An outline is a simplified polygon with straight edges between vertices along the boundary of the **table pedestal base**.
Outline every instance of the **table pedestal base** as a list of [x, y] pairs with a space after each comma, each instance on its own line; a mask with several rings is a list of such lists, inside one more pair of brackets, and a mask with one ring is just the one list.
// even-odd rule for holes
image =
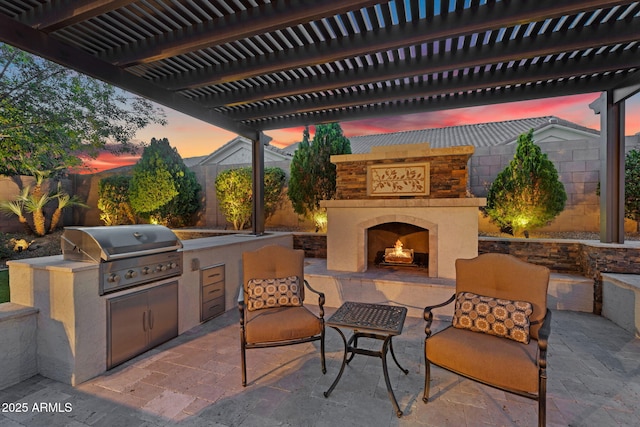
[[[392, 341], [392, 335], [371, 333], [355, 332], [347, 342], [346, 338], [342, 331], [336, 327], [331, 327], [340, 333], [345, 346], [345, 349], [340, 370], [336, 378], [328, 390], [324, 392], [324, 396], [328, 397], [339, 381], [343, 373], [345, 367], [353, 358], [357, 354], [361, 354], [381, 358], [385, 382], [388, 394], [395, 410], [397, 417], [401, 417], [403, 413], [400, 409], [391, 386], [388, 372], [388, 368], [386, 354], [390, 352], [395, 363], [405, 375], [409, 372], [400, 365], [394, 353]], [[383, 341], [382, 349], [378, 351], [358, 348], [358, 338], [369, 338]]]

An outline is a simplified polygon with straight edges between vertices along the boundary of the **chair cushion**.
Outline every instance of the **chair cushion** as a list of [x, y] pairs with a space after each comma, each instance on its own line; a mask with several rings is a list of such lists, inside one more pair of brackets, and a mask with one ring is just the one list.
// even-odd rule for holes
[[494, 335], [511, 339], [525, 344], [529, 343], [530, 337], [529, 331], [530, 327], [529, 318], [533, 311], [532, 303], [527, 302], [502, 299], [479, 295], [469, 292], [459, 292], [456, 297], [455, 308], [452, 325], [457, 328]]
[[247, 343], [264, 343], [298, 339], [310, 337], [318, 335], [322, 332], [322, 321], [305, 307], [280, 307], [278, 308], [270, 308], [258, 310], [246, 313], [245, 328]]
[[250, 279], [247, 283], [247, 293], [248, 297], [247, 304], [247, 309], [251, 311], [260, 309], [290, 306], [301, 306], [302, 302], [300, 295], [300, 285], [298, 276], [291, 276], [282, 278], [256, 279]]
[[529, 344], [524, 344], [511, 340], [452, 327], [448, 327], [427, 339], [425, 343], [425, 357], [432, 363], [482, 382], [496, 386], [503, 389], [537, 394], [538, 390], [538, 376], [537, 357], [538, 345], [537, 341], [532, 339]]

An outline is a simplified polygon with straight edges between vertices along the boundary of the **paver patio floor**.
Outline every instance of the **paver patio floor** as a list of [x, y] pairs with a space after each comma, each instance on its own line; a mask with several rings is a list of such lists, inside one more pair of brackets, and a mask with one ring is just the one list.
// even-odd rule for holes
[[[391, 381], [404, 416], [396, 418], [387, 394], [380, 359], [357, 355], [346, 368], [343, 377], [329, 398], [322, 396], [338, 373], [342, 354], [342, 341], [335, 330], [327, 328], [327, 375], [321, 373], [318, 343], [248, 351], [248, 387], [241, 387], [238, 314], [232, 310], [96, 378], [75, 387], [37, 376], [0, 392], [0, 403], [26, 403], [27, 412], [3, 411], [0, 415], [0, 427], [23, 426], [223, 426], [535, 426], [537, 417], [537, 402], [509, 394], [462, 379], [437, 367], [433, 368], [432, 397], [428, 405], [421, 401], [424, 377], [424, 365], [422, 352], [424, 320], [413, 317], [407, 318], [403, 334], [393, 340], [399, 362], [411, 372], [403, 375], [392, 362], [389, 366]], [[547, 424], [553, 426], [638, 426], [640, 420], [640, 340], [602, 317], [584, 313], [554, 311], [549, 354]], [[40, 412], [32, 410], [43, 403], [49, 405]], [[327, 308], [327, 316], [336, 309]], [[437, 328], [446, 326], [441, 320]]]

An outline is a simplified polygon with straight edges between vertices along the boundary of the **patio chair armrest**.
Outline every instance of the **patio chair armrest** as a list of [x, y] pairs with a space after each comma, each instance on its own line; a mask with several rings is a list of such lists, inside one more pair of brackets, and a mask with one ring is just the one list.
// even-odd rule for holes
[[548, 340], [551, 330], [551, 321], [552, 313], [548, 308], [541, 327], [538, 332], [538, 346], [539, 350], [538, 355], [538, 365], [540, 369], [545, 370], [546, 366]]
[[325, 317], [324, 316], [325, 293], [318, 291], [311, 287], [307, 280], [305, 278], [304, 280], [304, 284], [308, 290], [318, 295], [318, 303], [320, 311], [319, 316], [321, 318]]
[[426, 336], [429, 338], [432, 332], [431, 329], [431, 325], [433, 320], [433, 316], [432, 309], [443, 307], [451, 303], [455, 300], [455, 294], [453, 294], [448, 300], [439, 304], [425, 307], [424, 310], [424, 320], [426, 321], [425, 332]]

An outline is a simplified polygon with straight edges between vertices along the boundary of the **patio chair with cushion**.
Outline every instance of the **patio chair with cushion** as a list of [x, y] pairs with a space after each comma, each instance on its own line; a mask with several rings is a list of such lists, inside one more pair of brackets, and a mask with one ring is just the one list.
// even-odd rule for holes
[[[509, 392], [530, 398], [538, 401], [538, 426], [544, 426], [546, 415], [547, 345], [551, 324], [551, 313], [547, 308], [547, 291], [550, 273], [546, 267], [534, 265], [505, 254], [487, 253], [472, 259], [457, 259], [456, 264], [456, 293], [446, 302], [425, 308], [424, 315], [426, 322], [425, 355], [426, 369], [423, 401], [427, 404], [429, 397], [430, 363], [478, 382]], [[445, 306], [455, 301], [452, 324], [432, 335], [431, 327], [433, 316], [432, 309]]]
[[[277, 245], [269, 245], [254, 251], [243, 253], [243, 285], [239, 291], [238, 306], [240, 314], [242, 385], [246, 387], [246, 349], [262, 348], [292, 345], [320, 340], [322, 373], [326, 373], [325, 354], [324, 294], [311, 288], [304, 278], [304, 251], [292, 249]], [[318, 295], [318, 316], [304, 306], [305, 296], [305, 288]]]

